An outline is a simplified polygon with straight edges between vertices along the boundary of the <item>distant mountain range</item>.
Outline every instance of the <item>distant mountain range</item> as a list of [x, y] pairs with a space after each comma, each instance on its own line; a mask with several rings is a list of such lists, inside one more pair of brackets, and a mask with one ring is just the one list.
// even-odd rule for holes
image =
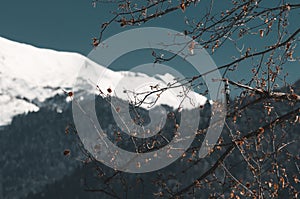
[[[149, 76], [149, 75], [137, 72], [129, 72], [123, 71], [119, 72], [115, 72], [98, 64], [79, 54], [66, 52], [59, 52], [47, 49], [41, 49], [28, 45], [8, 40], [0, 37], [0, 108], [1, 112], [0, 125], [5, 125], [10, 123], [13, 116], [20, 114], [26, 113], [31, 111], [36, 112], [42, 107], [45, 100], [59, 94], [64, 94], [63, 90], [71, 91], [80, 70], [84, 66], [88, 64], [94, 67], [103, 74], [98, 85], [105, 92], [109, 87], [113, 91], [112, 95], [116, 95], [123, 99], [128, 100], [128, 96], [120, 92], [116, 94], [116, 87], [121, 87], [125, 89], [135, 89], [141, 82], [152, 83], [154, 87], [157, 83], [165, 85], [170, 82], [174, 82], [175, 77], [169, 74]], [[162, 95], [156, 104], [165, 104], [176, 107], [180, 104], [180, 98], [176, 99], [167, 95]], [[198, 104], [204, 104], [207, 99], [203, 96], [196, 94]], [[95, 88], [92, 92], [97, 92], [95, 85], [91, 85]], [[123, 84], [118, 86], [118, 83]], [[139, 91], [142, 91], [140, 87]]]

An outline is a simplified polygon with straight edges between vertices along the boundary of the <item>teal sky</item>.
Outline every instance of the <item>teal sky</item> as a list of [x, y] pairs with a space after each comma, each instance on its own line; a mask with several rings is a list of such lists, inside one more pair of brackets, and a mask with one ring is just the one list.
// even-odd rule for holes
[[29, 0], [25, 1], [21, 0], [16, 0], [12, 1], [4, 0], [0, 4], [0, 36], [10, 39], [31, 44], [40, 47], [66, 51], [74, 51], [86, 55], [91, 49], [91, 38], [96, 35], [99, 29], [101, 22], [107, 18], [107, 13], [102, 11], [108, 9], [98, 7], [95, 9], [88, 0], [53, 0], [49, 1], [43, 0]]
[[[99, 4], [94, 8], [90, 0], [53, 0], [49, 1], [43, 0], [15, 0], [11, 1], [7, 0], [2, 0], [0, 4], [0, 36], [13, 40], [30, 44], [39, 47], [48, 48], [63, 51], [68, 51], [77, 52], [86, 55], [92, 50], [91, 42], [91, 38], [98, 35], [101, 24], [111, 18], [109, 11], [114, 10], [116, 4]], [[174, 29], [182, 32], [185, 28], [184, 19], [185, 15], [196, 17], [201, 15], [203, 11], [199, 6], [184, 13], [179, 10], [160, 19], [151, 21], [145, 25], [150, 26], [156, 26]], [[229, 47], [218, 50], [213, 57], [218, 66], [231, 61], [231, 56], [237, 54]], [[290, 73], [289, 80], [292, 82], [300, 78], [299, 62], [288, 63], [287, 69]], [[118, 24], [108, 29], [105, 33], [104, 38], [120, 32], [128, 28], [121, 28]], [[291, 30], [300, 27], [299, 19], [300, 15], [299, 11], [295, 15], [291, 16]], [[244, 69], [242, 68], [233, 74], [233, 78], [247, 77], [249, 68]], [[230, 0], [223, 1], [215, 1], [216, 9], [226, 9], [226, 7], [231, 5]], [[269, 1], [265, 4], [269, 6], [274, 6], [275, 0]], [[255, 45], [263, 45], [263, 41], [255, 40]], [[246, 43], [253, 45], [253, 41], [245, 41]], [[299, 0], [293, 0], [289, 2], [299, 3]], [[118, 62], [130, 65], [130, 63]], [[298, 50], [295, 54], [299, 56]]]

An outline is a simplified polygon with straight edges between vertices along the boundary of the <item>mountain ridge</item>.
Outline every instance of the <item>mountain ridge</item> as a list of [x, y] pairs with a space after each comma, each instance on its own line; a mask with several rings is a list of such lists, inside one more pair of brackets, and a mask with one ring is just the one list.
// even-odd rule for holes
[[[124, 86], [129, 87], [125, 89], [135, 90], [136, 86], [142, 82], [147, 83], [166, 85], [170, 82], [174, 82], [174, 76], [168, 74], [151, 76], [142, 73], [129, 71], [113, 71], [92, 61], [86, 57], [77, 53], [67, 52], [62, 52], [46, 49], [41, 49], [27, 44], [23, 44], [5, 39], [0, 37], [0, 108], [2, 111], [2, 116], [0, 119], [0, 126], [9, 124], [13, 116], [20, 114], [37, 111], [41, 108], [42, 104], [45, 100], [58, 94], [63, 95], [65, 90], [71, 91], [77, 79], [82, 68], [87, 65], [92, 67], [102, 74], [100, 87], [104, 92], [110, 87], [114, 92], [110, 95], [115, 95], [123, 99], [128, 100], [128, 96], [123, 94], [123, 92], [115, 93], [117, 87]], [[181, 100], [173, 97], [168, 97], [168, 90], [166, 94], [162, 94], [155, 105], [166, 104], [175, 107], [179, 105]], [[204, 105], [207, 98], [194, 92], [197, 104]], [[143, 91], [147, 88], [149, 91], [149, 85], [145, 85], [138, 91]], [[90, 84], [94, 87], [97, 81]], [[176, 93], [182, 91], [177, 88]], [[93, 92], [97, 93], [96, 87]], [[193, 107], [188, 105], [187, 107]]]

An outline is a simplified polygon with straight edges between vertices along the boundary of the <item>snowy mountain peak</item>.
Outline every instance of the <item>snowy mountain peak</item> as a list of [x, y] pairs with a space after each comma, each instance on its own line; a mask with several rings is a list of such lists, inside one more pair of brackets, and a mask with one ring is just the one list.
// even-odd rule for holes
[[31, 111], [38, 111], [39, 107], [33, 102], [35, 100], [41, 102], [50, 97], [63, 92], [61, 88], [71, 87], [74, 81], [74, 77], [84, 59], [84, 57], [78, 54], [72, 53], [61, 52], [45, 49], [40, 49], [29, 45], [11, 41], [0, 37], [0, 111], [1, 109], [0, 125], [9, 124], [13, 116]]
[[[99, 70], [105, 72], [102, 77], [100, 86], [104, 91], [109, 87], [115, 91], [122, 85], [122, 89], [135, 90], [139, 82], [150, 82], [165, 85], [170, 81], [173, 81], [174, 77], [170, 74], [158, 75], [151, 77], [145, 74], [127, 71], [119, 72], [112, 71], [96, 64], [80, 54], [68, 52], [60, 52], [48, 49], [41, 49], [33, 46], [12, 41], [0, 37], [0, 111], [1, 109], [0, 126], [10, 124], [13, 116], [31, 111], [38, 111], [41, 103], [57, 94], [63, 94], [63, 89], [71, 89], [75, 81], [82, 66], [87, 63], [95, 67]], [[164, 94], [156, 104], [166, 104], [170, 106], [178, 107], [181, 99], [174, 99], [173, 95]], [[196, 104], [205, 104], [206, 98], [197, 94], [197, 100]], [[114, 92], [114, 95], [128, 101], [128, 95]], [[140, 92], [145, 88], [138, 88]]]

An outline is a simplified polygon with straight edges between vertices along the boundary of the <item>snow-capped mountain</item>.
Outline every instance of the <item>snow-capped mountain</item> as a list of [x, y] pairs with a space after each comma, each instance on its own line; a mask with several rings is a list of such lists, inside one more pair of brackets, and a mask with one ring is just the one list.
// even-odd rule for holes
[[70, 87], [73, 82], [74, 71], [78, 70], [80, 62], [84, 57], [80, 55], [73, 53], [55, 52], [57, 51], [36, 48], [32, 46], [15, 42], [0, 37], [0, 106], [1, 112], [0, 125], [8, 124], [14, 115], [25, 113], [29, 111], [39, 111], [39, 102], [43, 102], [47, 98], [51, 97], [60, 92], [62, 92], [61, 88]]
[[[53, 50], [37, 48], [33, 46], [12, 41], [0, 37], [0, 111], [1, 109], [0, 126], [10, 124], [13, 116], [33, 111], [38, 111], [43, 102], [47, 99], [59, 94], [64, 94], [64, 90], [71, 90], [82, 66], [87, 63], [93, 66], [97, 65], [97, 69], [105, 73], [101, 78], [101, 84], [98, 84], [101, 89], [106, 92], [108, 88], [112, 89], [114, 95], [126, 100], [131, 98], [123, 92], [119, 92], [122, 85], [122, 89], [133, 90], [140, 92], [146, 91], [145, 89], [149, 90], [150, 86], [163, 86], [170, 82], [174, 82], [174, 76], [169, 74], [149, 76], [143, 73], [131, 72], [116, 72], [108, 69], [93, 62], [80, 54], [67, 52], [58, 52]], [[156, 104], [166, 104], [177, 108], [183, 98], [177, 95], [184, 92], [181, 87], [162, 94]], [[189, 108], [197, 106], [206, 102], [206, 98], [201, 95], [196, 94], [196, 102], [190, 103], [184, 107]], [[155, 100], [156, 97], [150, 96], [147, 100]], [[145, 85], [141, 87], [141, 82]]]

